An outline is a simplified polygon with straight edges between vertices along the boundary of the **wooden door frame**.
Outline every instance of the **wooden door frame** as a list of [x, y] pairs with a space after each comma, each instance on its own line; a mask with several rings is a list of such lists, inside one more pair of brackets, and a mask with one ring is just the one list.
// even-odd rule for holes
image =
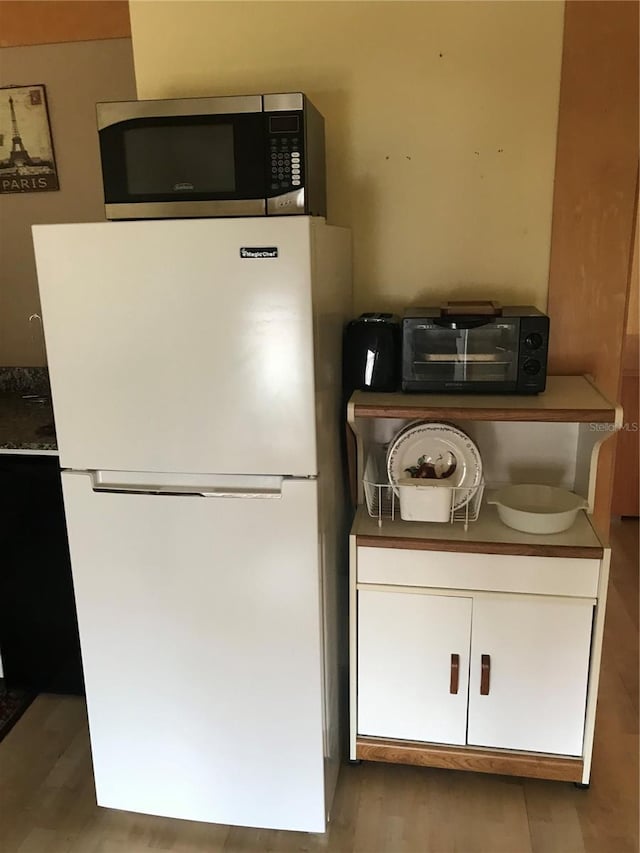
[[[549, 373], [587, 373], [593, 376], [600, 390], [613, 401], [619, 394], [627, 308], [638, 169], [638, 0], [566, 0], [549, 277], [548, 310], [551, 320]], [[599, 462], [595, 520], [602, 534], [608, 535], [615, 459], [615, 441], [605, 442]]]

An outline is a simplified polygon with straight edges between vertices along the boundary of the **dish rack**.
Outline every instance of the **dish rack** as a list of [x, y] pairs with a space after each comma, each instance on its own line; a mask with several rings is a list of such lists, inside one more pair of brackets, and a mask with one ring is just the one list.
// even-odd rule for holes
[[[393, 487], [386, 476], [381, 473], [384, 469], [380, 453], [371, 453], [364, 468], [363, 485], [366, 504], [369, 515], [378, 520], [378, 526], [382, 527], [384, 519], [393, 520], [400, 515], [399, 499]], [[464, 523], [464, 530], [468, 529], [469, 522], [476, 521], [478, 517], [484, 491], [484, 477], [476, 487], [451, 487], [452, 495], [451, 508], [449, 523]], [[469, 500], [460, 508], [454, 509], [456, 493], [471, 493]]]

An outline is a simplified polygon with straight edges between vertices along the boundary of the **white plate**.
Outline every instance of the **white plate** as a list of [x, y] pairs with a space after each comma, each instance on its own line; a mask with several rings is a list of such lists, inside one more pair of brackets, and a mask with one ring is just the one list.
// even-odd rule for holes
[[387, 471], [390, 483], [395, 487], [400, 479], [412, 476], [412, 470], [423, 464], [431, 479], [447, 480], [451, 487], [458, 490], [454, 492], [453, 507], [454, 511], [464, 507], [472, 497], [482, 478], [482, 463], [479, 451], [476, 445], [468, 435], [458, 428], [450, 424], [438, 422], [423, 422], [402, 430], [390, 445], [387, 456]]

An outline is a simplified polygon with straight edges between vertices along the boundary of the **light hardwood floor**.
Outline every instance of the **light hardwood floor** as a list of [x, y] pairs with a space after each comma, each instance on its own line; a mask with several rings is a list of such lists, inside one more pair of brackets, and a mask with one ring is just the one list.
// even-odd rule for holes
[[186, 853], [255, 853], [323, 850], [344, 853], [572, 853], [636, 853], [638, 845], [638, 521], [615, 522], [612, 532], [613, 555], [591, 789], [578, 791], [572, 784], [523, 780], [461, 772], [366, 763], [342, 768], [329, 832], [324, 836], [234, 828], [151, 817], [101, 809], [95, 803], [84, 701], [74, 698], [40, 696], [0, 746], [0, 852], [5, 853], [146, 853], [165, 850]]

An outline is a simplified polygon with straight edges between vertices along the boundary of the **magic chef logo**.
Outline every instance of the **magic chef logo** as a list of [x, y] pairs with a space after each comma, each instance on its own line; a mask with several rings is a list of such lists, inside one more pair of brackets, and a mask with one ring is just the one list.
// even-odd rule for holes
[[278, 247], [240, 247], [240, 257], [244, 259], [253, 259], [274, 258], [278, 257]]

